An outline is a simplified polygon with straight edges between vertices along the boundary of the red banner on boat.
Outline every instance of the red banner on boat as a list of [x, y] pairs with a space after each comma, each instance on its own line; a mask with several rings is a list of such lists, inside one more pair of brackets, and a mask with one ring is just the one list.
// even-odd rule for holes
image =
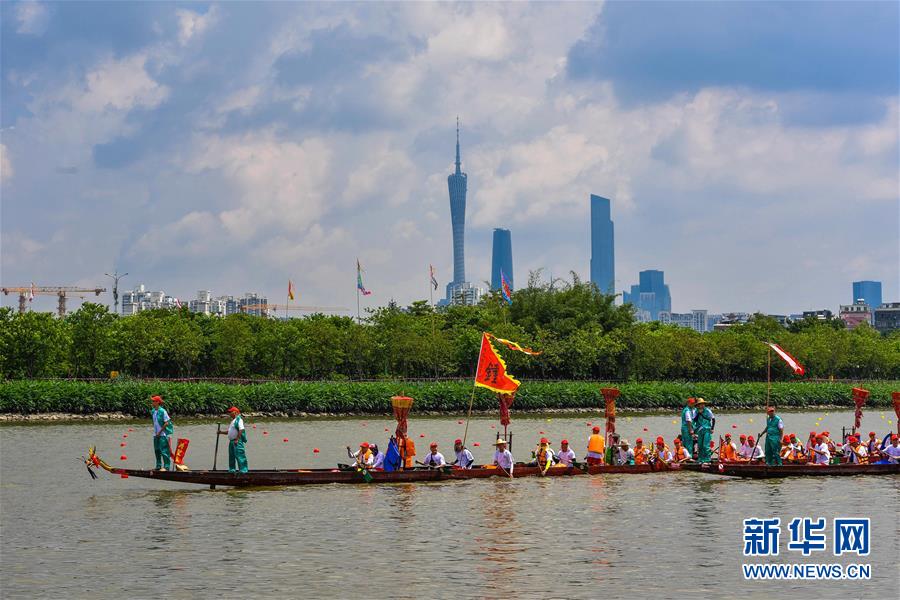
[[805, 372], [805, 368], [797, 360], [776, 344], [772, 343], [767, 343], [767, 345], [779, 355], [788, 365], [796, 375], [803, 375]]
[[189, 443], [189, 439], [178, 439], [177, 445], [174, 453], [173, 460], [174, 464], [179, 465], [183, 465], [185, 456], [188, 449]]
[[510, 412], [510, 408], [513, 403], [516, 395], [514, 394], [498, 394], [500, 409], [500, 422], [505, 428], [511, 423]]
[[408, 425], [407, 418], [413, 403], [413, 398], [404, 396], [392, 396], [391, 401], [394, 415], [398, 423], [395, 433], [398, 440], [407, 438]]
[[503, 394], [515, 393], [521, 383], [507, 372], [505, 363], [491, 343], [488, 334], [483, 333], [475, 381], [475, 385]]
[[852, 390], [852, 397], [856, 407], [855, 414], [854, 429], [858, 429], [860, 427], [862, 414], [862, 407], [869, 396], [870, 392], [862, 388], [853, 387]]
[[602, 388], [601, 391], [604, 397], [605, 403], [605, 413], [606, 423], [605, 434], [607, 443], [609, 442], [611, 435], [615, 433], [615, 423], [616, 411], [615, 400], [620, 395], [620, 391], [615, 388]]

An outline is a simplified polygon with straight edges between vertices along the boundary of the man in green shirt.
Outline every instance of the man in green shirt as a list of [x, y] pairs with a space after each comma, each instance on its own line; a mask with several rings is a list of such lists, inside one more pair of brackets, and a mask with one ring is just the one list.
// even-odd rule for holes
[[162, 406], [163, 400], [159, 394], [151, 397], [152, 407], [151, 414], [154, 430], [154, 435], [153, 439], [156, 464], [156, 470], [165, 471], [171, 469], [171, 460], [169, 444], [169, 437], [173, 432], [173, 426], [170, 418], [166, 410]]
[[780, 454], [782, 434], [784, 427], [783, 420], [775, 414], [776, 410], [774, 406], [768, 406], [767, 413], [765, 451], [765, 461], [767, 465], [778, 466], [782, 465], [782, 459]]
[[237, 407], [232, 406], [228, 411], [233, 418], [227, 431], [218, 433], [228, 436], [229, 460], [229, 472], [233, 473], [238, 472], [244, 473], [248, 472], [248, 463], [245, 450], [245, 445], [247, 438], [244, 423], [240, 411]]
[[695, 456], [694, 440], [695, 438], [694, 421], [697, 415], [697, 411], [694, 407], [695, 403], [695, 398], [688, 398], [685, 406], [681, 414], [681, 438], [683, 446], [688, 449], [691, 454]]
[[694, 430], [696, 434], [698, 458], [698, 463], [707, 463], [711, 462], [711, 445], [712, 435], [715, 425], [715, 418], [712, 412], [706, 405], [706, 401], [702, 398], [696, 399], [697, 412], [694, 424]]

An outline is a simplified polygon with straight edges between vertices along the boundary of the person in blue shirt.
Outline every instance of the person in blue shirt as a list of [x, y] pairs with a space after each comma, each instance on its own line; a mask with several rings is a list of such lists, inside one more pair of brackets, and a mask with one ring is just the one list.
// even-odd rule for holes
[[169, 443], [169, 437], [173, 432], [173, 426], [170, 418], [166, 410], [162, 407], [163, 401], [162, 396], [156, 395], [151, 397], [152, 406], [151, 415], [154, 431], [153, 441], [156, 464], [156, 470], [166, 471], [171, 468], [171, 459]]

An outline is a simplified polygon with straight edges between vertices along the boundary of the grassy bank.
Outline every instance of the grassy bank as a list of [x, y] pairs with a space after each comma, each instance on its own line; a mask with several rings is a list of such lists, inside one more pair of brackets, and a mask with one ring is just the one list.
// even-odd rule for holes
[[[390, 396], [400, 394], [415, 397], [414, 411], [443, 411], [457, 413], [466, 411], [473, 388], [469, 382], [336, 382], [265, 383], [253, 385], [132, 381], [110, 382], [42, 381], [18, 380], [0, 383], [0, 413], [34, 414], [39, 413], [89, 414], [107, 412], [146, 415], [150, 395], [161, 394], [172, 414], [220, 414], [233, 404], [248, 412], [323, 413], [390, 413]], [[617, 405], [624, 409], [659, 409], [680, 407], [687, 396], [703, 397], [718, 409], [759, 407], [765, 404], [766, 383], [718, 383], [652, 382], [608, 384], [622, 391]], [[524, 382], [516, 398], [515, 409], [522, 410], [596, 408], [602, 404], [601, 384], [580, 382]], [[850, 397], [851, 383], [773, 383], [772, 400], [779, 406], [797, 408], [826, 405], [853, 406]], [[871, 393], [867, 406], [890, 406], [891, 391], [900, 391], [900, 382], [880, 382], [864, 385]], [[493, 410], [498, 405], [495, 396], [486, 390], [476, 389], [474, 401], [475, 410]]]

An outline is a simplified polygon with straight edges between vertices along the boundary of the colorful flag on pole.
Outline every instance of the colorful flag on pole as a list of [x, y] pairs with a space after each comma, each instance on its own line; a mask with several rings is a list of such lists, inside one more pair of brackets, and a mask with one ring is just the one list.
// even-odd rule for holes
[[438, 290], [438, 282], [435, 276], [435, 272], [434, 267], [430, 264], [429, 263], [430, 281], [432, 286], [434, 290]]
[[289, 278], [288, 287], [288, 296], [289, 300], [293, 301], [295, 298], [294, 291], [294, 287], [292, 282]]
[[362, 269], [359, 261], [357, 258], [357, 285], [358, 291], [362, 293], [362, 295], [367, 296], [371, 294], [372, 292], [364, 287], [361, 275]]
[[180, 300], [177, 298], [175, 298], [174, 301], [176, 308], [180, 310], [182, 308], [182, 304]]
[[501, 283], [501, 293], [504, 300], [508, 302], [509, 305], [512, 305], [512, 300], [511, 296], [513, 291], [510, 286], [508, 281], [505, 277], [505, 275], [502, 269], [500, 269]]
[[541, 354], [541, 352], [532, 350], [524, 347], [515, 342], [497, 337], [492, 335], [493, 334], [486, 333], [489, 337], [503, 344], [507, 347], [513, 350], [519, 351], [532, 356], [536, 356]]
[[788, 365], [796, 375], [802, 375], [805, 373], [805, 369], [797, 360], [776, 344], [772, 343], [767, 343], [767, 345], [779, 355]]
[[515, 392], [521, 383], [507, 372], [505, 362], [490, 342], [489, 334], [484, 333], [482, 339], [481, 346], [475, 380], [475, 385], [503, 394], [510, 394]]

